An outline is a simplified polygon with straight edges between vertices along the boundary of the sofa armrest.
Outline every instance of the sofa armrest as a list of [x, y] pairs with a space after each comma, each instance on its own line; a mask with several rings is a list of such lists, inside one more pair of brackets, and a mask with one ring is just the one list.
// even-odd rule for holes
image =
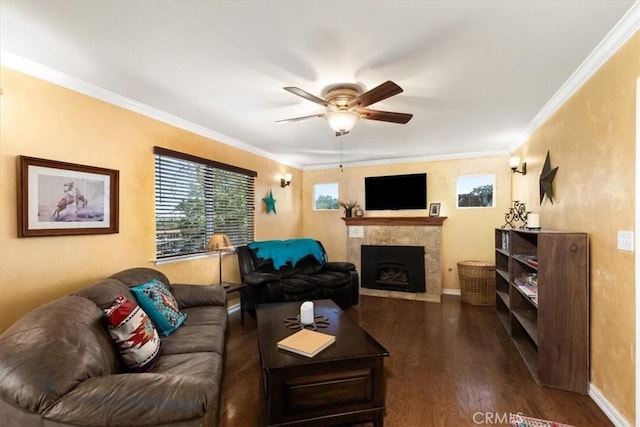
[[179, 308], [213, 305], [222, 306], [226, 306], [226, 291], [223, 286], [215, 285], [202, 285], [180, 284], [171, 284], [171, 290], [173, 295], [178, 303]]
[[355, 266], [353, 263], [347, 262], [326, 262], [323, 267], [324, 269], [332, 271], [348, 272], [353, 271], [355, 270]]
[[277, 275], [272, 273], [257, 272], [253, 272], [245, 275], [244, 279], [244, 283], [248, 285], [257, 287], [261, 286], [265, 286], [273, 282], [279, 282], [281, 278]]

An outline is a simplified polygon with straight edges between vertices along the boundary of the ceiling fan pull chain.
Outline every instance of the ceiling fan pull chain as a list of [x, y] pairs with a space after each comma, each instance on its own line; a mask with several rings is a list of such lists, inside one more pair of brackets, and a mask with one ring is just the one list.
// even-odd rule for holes
[[343, 171], [344, 173], [343, 166], [343, 144], [341, 140], [340, 145], [340, 163], [339, 167], [342, 173]]

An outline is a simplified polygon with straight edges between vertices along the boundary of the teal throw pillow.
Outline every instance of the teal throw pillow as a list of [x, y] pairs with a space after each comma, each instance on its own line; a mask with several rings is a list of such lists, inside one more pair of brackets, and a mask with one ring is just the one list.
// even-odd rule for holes
[[185, 320], [186, 314], [179, 311], [177, 302], [167, 287], [161, 282], [156, 279], [152, 280], [144, 284], [139, 285], [130, 289], [140, 306], [149, 317], [157, 329], [159, 334], [163, 336], [167, 336], [174, 332]]

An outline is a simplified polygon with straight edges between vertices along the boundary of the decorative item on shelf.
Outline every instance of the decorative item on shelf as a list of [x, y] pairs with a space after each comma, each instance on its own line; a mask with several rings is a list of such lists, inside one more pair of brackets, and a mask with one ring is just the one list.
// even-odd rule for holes
[[266, 212], [267, 214], [271, 212], [272, 212], [277, 215], [276, 208], [275, 204], [277, 200], [273, 198], [272, 190], [270, 189], [267, 197], [262, 198], [262, 201], [265, 203], [266, 207]]
[[429, 209], [429, 216], [432, 217], [439, 217], [440, 215], [440, 203], [431, 203]]
[[506, 228], [508, 226], [511, 228], [516, 228], [515, 223], [522, 221], [524, 224], [518, 228], [523, 228], [527, 222], [527, 218], [528, 214], [526, 208], [526, 204], [516, 200], [513, 201], [513, 205], [505, 215], [505, 224], [502, 225], [502, 228]]
[[282, 177], [280, 183], [280, 184], [282, 188], [286, 187], [290, 185], [292, 180], [292, 174], [290, 173], [284, 173]]
[[354, 209], [359, 208], [360, 208], [360, 206], [357, 201], [358, 200], [351, 200], [347, 202], [338, 202], [339, 206], [343, 208], [344, 210], [344, 216], [347, 217], [352, 217], [353, 211]]
[[235, 249], [231, 243], [230, 239], [226, 234], [222, 233], [216, 233], [211, 236], [206, 248], [209, 252], [210, 251], [218, 252], [219, 262], [219, 283], [222, 287], [222, 252], [233, 252]]
[[354, 216], [359, 218], [364, 216], [364, 212], [362, 208], [358, 206], [358, 208], [357, 206], [353, 212]]
[[541, 204], [546, 194], [546, 196], [553, 205], [553, 196], [552, 183], [554, 179], [558, 169], [558, 167], [551, 169], [550, 162], [550, 154], [548, 150], [546, 157], [544, 165], [539, 179], [540, 197], [540, 202]]
[[526, 221], [525, 228], [533, 230], [538, 230], [541, 228], [540, 225], [540, 219], [539, 214], [532, 212], [527, 212], [527, 216]]

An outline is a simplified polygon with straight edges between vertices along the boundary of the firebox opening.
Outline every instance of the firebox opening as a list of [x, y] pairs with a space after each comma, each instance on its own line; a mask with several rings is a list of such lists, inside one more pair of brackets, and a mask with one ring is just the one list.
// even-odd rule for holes
[[424, 246], [385, 246], [363, 245], [361, 249], [362, 271], [362, 286], [368, 288], [391, 290], [409, 292], [425, 292]]
[[378, 267], [376, 282], [382, 284], [397, 286], [403, 286], [408, 288], [409, 282], [408, 272], [403, 264], [393, 263], [381, 263]]

